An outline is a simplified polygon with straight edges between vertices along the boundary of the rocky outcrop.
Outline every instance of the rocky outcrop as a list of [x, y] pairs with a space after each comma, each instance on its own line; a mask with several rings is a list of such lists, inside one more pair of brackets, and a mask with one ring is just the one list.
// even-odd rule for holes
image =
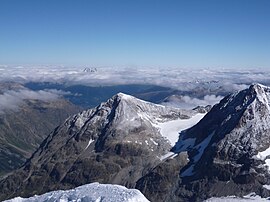
[[151, 201], [177, 201], [177, 200], [171, 196], [175, 195], [172, 188], [178, 186], [179, 179], [180, 181], [179, 170], [188, 164], [188, 157], [186, 152], [183, 152], [174, 158], [170, 158], [163, 162], [158, 165], [154, 168], [148, 173], [140, 179], [137, 181], [136, 186], [138, 188], [142, 191], [147, 198], [151, 199]]

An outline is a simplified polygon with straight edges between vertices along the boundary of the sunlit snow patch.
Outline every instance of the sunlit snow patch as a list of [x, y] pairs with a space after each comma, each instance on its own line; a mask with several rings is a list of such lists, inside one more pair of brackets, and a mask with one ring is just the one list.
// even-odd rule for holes
[[256, 156], [258, 159], [265, 160], [268, 155], [269, 157], [270, 153], [270, 147], [264, 151], [258, 153]]
[[259, 160], [265, 161], [265, 164], [264, 165], [268, 166], [268, 170], [270, 171], [270, 159], [268, 159], [266, 158], [270, 156], [270, 147], [268, 148], [264, 151], [258, 153], [255, 157], [257, 159], [261, 159]]
[[90, 139], [87, 145], [84, 150], [86, 150], [90, 145], [90, 144], [94, 142], [94, 140], [92, 139]]
[[169, 158], [173, 158], [178, 155], [179, 154], [177, 154], [173, 152], [168, 152], [168, 153], [160, 157], [160, 160], [163, 161]]
[[270, 190], [270, 185], [263, 185], [264, 188], [268, 190]]

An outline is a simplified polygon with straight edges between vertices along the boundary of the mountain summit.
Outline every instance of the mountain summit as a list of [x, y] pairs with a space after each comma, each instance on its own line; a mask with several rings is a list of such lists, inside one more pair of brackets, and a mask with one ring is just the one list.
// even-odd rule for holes
[[[262, 196], [270, 196], [270, 192], [267, 188], [270, 183], [270, 177], [269, 173], [270, 163], [269, 156], [270, 158], [270, 112], [269, 108], [270, 98], [270, 88], [259, 84], [253, 84], [249, 88], [227, 96], [223, 99], [210, 110], [199, 123], [187, 130], [181, 132], [179, 140], [176, 145], [172, 148], [173, 152], [181, 154], [187, 151], [189, 162], [184, 166], [179, 168], [178, 176], [175, 177], [173, 182], [166, 182], [168, 187], [171, 186], [171, 192], [165, 196], [164, 200], [183, 201], [200, 201], [215, 196], [226, 196], [230, 195], [243, 196], [254, 192]], [[160, 173], [166, 167], [176, 165], [172, 162], [162, 163], [138, 182], [137, 187], [151, 200], [155, 200], [157, 196], [155, 192], [150, 188], [156, 181], [150, 182], [151, 177]], [[155, 186], [164, 185], [164, 181], [160, 180]], [[166, 176], [175, 175], [175, 173], [166, 173]]]

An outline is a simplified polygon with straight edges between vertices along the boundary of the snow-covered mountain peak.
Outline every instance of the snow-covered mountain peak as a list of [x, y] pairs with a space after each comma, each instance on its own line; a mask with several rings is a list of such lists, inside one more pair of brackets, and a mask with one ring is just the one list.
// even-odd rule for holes
[[136, 99], [136, 98], [130, 95], [120, 92], [116, 94], [116, 96], [121, 98], [122, 99]]
[[[270, 157], [270, 112], [269, 108], [270, 98], [270, 88], [259, 84], [252, 84], [249, 88], [227, 96], [211, 109], [211, 111], [196, 125], [180, 134], [180, 138], [173, 150], [175, 152], [189, 151], [190, 164], [181, 173], [181, 177], [190, 176], [197, 177], [201, 175], [212, 174], [202, 169], [205, 164], [213, 165], [213, 171], [222, 164], [229, 165], [233, 167], [235, 173], [229, 173], [234, 177], [238, 177], [238, 175], [253, 175], [263, 168], [266, 172], [270, 167], [270, 160], [266, 158]], [[261, 164], [256, 160], [262, 160]]]
[[257, 83], [255, 83], [251, 85], [250, 86], [247, 90], [247, 93], [258, 96], [262, 96], [266, 94], [269, 94], [270, 92], [270, 88], [268, 86], [264, 86], [264, 85]]
[[121, 93], [118, 93], [110, 99], [115, 99], [121, 102], [122, 100], [122, 102], [126, 102], [130, 105], [145, 105], [156, 106], [160, 107], [165, 108], [165, 106], [157, 104], [152, 103], [147, 101], [142, 100], [130, 95], [126, 94], [119, 92]]
[[249, 89], [252, 90], [260, 90], [258, 91], [268, 89], [269, 91], [270, 87], [263, 85], [259, 83], [255, 83], [251, 85], [250, 85]]
[[265, 104], [268, 108], [270, 101], [270, 88], [266, 86], [259, 84], [254, 84], [250, 86], [249, 91], [251, 94], [255, 95], [256, 100], [258, 100], [261, 104]]
[[249, 88], [233, 94], [226, 96], [224, 99], [220, 101], [219, 105], [220, 109], [225, 109], [227, 112], [227, 108], [236, 108], [236, 111], [241, 111], [241, 109], [245, 109], [254, 102], [259, 101], [259, 104], [268, 106], [270, 102], [270, 88], [266, 86], [259, 84], [252, 84]]

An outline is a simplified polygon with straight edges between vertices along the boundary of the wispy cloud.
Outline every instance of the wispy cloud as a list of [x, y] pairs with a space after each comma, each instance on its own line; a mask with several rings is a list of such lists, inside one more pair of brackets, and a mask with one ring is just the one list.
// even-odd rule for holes
[[7, 110], [17, 110], [20, 106], [24, 104], [26, 100], [32, 100], [51, 101], [56, 100], [60, 98], [65, 92], [56, 90], [44, 91], [46, 90], [34, 91], [26, 89], [21, 89], [17, 91], [11, 90], [9, 90], [0, 95], [0, 113], [3, 113]]
[[217, 103], [223, 98], [222, 96], [210, 95], [205, 95], [202, 99], [191, 97], [186, 95], [182, 96], [178, 96], [174, 95], [169, 97], [166, 99], [166, 102], [161, 103], [166, 106], [178, 107], [179, 108], [192, 109], [198, 106], [200, 106], [213, 105]]

